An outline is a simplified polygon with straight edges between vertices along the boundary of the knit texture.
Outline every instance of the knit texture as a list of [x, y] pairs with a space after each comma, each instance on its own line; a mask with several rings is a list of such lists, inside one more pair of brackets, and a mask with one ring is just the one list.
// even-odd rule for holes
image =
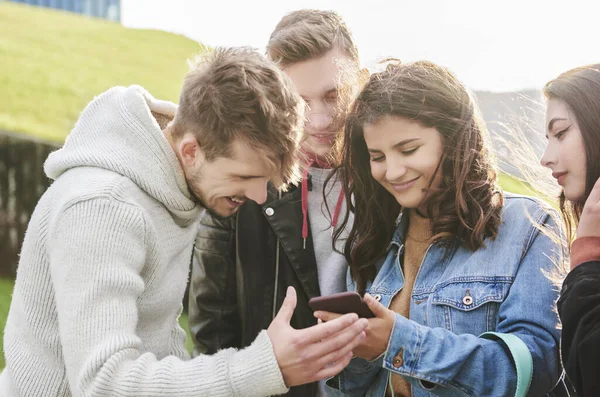
[[[389, 309], [407, 318], [410, 318], [410, 305], [412, 292], [416, 278], [425, 254], [432, 241], [431, 223], [430, 219], [419, 216], [416, 211], [410, 209], [408, 228], [404, 244], [404, 252], [402, 264], [404, 279], [404, 285], [402, 289], [392, 300]], [[392, 383], [396, 397], [411, 397], [411, 392], [410, 384], [404, 380], [403, 376], [392, 374]]]
[[140, 86], [113, 88], [92, 101], [84, 111], [62, 149], [51, 154], [45, 164], [45, 172], [54, 182], [41, 199], [32, 216], [23, 245], [13, 297], [4, 336], [6, 368], [0, 376], [0, 397], [69, 396], [265, 396], [287, 392], [268, 336], [264, 330], [251, 346], [244, 350], [226, 349], [212, 356], [190, 358], [185, 348], [185, 333], [178, 324], [201, 208], [192, 200], [179, 161], [150, 110], [172, 117], [175, 105], [155, 100]]

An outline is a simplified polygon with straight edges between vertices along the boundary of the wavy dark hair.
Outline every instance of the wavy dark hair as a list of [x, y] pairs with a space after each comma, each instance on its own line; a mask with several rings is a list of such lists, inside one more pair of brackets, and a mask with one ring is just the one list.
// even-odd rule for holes
[[594, 64], [575, 68], [561, 74], [556, 78], [548, 82], [543, 89], [544, 96], [549, 99], [559, 99], [565, 102], [577, 121], [584, 143], [586, 158], [586, 185], [584, 199], [579, 202], [572, 202], [566, 199], [563, 190], [559, 197], [559, 206], [566, 226], [567, 240], [570, 245], [574, 238], [574, 232], [578, 224], [585, 202], [600, 175], [600, 64]]
[[343, 140], [339, 144], [337, 173], [343, 184], [346, 197], [351, 198], [342, 224], [334, 236], [339, 239], [349, 220], [350, 212], [354, 213], [354, 222], [344, 247], [344, 254], [350, 265], [350, 271], [360, 293], [364, 293], [367, 283], [375, 278], [376, 262], [383, 256], [395, 229], [395, 222], [402, 208], [391, 194], [384, 189], [371, 175], [369, 156], [364, 138], [364, 126], [388, 117], [406, 118], [427, 127], [435, 127], [442, 137], [443, 154], [438, 165], [442, 178], [441, 185], [435, 189], [428, 189], [427, 214], [432, 220], [433, 241], [448, 248], [458, 244], [473, 250], [484, 246], [484, 238], [495, 238], [500, 224], [503, 195], [496, 182], [497, 175], [487, 147], [487, 133], [473, 99], [463, 84], [447, 69], [427, 61], [403, 64], [396, 60], [387, 60], [388, 64], [384, 71], [373, 74], [355, 101], [346, 122]]

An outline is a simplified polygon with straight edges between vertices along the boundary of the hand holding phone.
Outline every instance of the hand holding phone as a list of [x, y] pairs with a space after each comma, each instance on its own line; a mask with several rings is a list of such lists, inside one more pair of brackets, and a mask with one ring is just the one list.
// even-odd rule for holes
[[325, 296], [311, 298], [308, 303], [313, 311], [325, 311], [338, 314], [356, 313], [360, 318], [373, 318], [375, 316], [366, 303], [358, 293], [349, 291]]
[[[337, 319], [341, 315], [337, 313], [353, 312], [358, 314], [362, 303], [366, 306], [370, 313], [362, 313], [358, 315], [370, 316], [374, 318], [368, 318], [368, 326], [365, 330], [366, 337], [357, 347], [353, 348], [353, 355], [371, 361], [383, 353], [388, 347], [394, 325], [399, 314], [387, 308], [377, 299], [369, 294], [365, 294], [364, 298], [361, 300], [360, 295], [353, 293], [345, 293], [319, 298], [319, 300], [324, 299], [326, 303], [316, 304], [309, 302], [310, 308], [318, 308], [319, 312], [315, 311], [316, 317], [326, 324]], [[355, 303], [348, 304], [349, 299]], [[352, 306], [360, 308], [355, 310]], [[357, 307], [356, 302], [360, 302]]]

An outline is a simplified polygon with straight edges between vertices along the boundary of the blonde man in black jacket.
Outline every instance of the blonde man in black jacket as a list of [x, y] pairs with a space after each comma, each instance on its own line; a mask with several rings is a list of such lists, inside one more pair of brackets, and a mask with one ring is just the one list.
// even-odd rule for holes
[[[297, 305], [290, 324], [297, 329], [309, 327], [317, 323], [307, 302], [310, 298], [346, 290], [347, 263], [342, 255], [333, 249], [332, 234], [340, 227], [338, 220], [346, 209], [346, 201], [339, 182], [334, 179], [325, 187], [334, 159], [332, 154], [335, 142], [341, 135], [347, 111], [353, 97], [358, 92], [360, 71], [358, 52], [350, 32], [339, 15], [333, 11], [299, 10], [286, 15], [274, 29], [267, 47], [268, 56], [277, 63], [290, 78], [306, 103], [306, 117], [302, 147], [304, 157], [303, 180], [299, 186], [292, 186], [284, 193], [269, 185], [267, 201], [261, 205], [251, 201], [245, 202], [233, 218], [225, 220], [210, 214], [204, 215], [197, 240], [190, 286], [189, 316], [196, 354], [214, 353], [221, 348], [249, 346], [262, 329], [267, 328], [282, 304], [287, 286], [294, 286], [298, 296]], [[288, 396], [322, 396], [328, 394], [322, 381], [291, 388]]]

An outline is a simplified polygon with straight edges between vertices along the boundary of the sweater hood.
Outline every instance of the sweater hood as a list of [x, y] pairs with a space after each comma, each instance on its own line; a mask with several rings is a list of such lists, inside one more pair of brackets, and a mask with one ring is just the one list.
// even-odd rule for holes
[[112, 171], [130, 179], [148, 194], [161, 203], [172, 213], [179, 218], [188, 219], [198, 216], [200, 209], [190, 194], [183, 170], [176, 155], [166, 138], [153, 113], [169, 119], [174, 117], [177, 106], [170, 102], [156, 100], [144, 89], [138, 85], [128, 87], [114, 87], [94, 99], [84, 110], [62, 148], [50, 154], [44, 165], [45, 175], [54, 180], [70, 169], [77, 167], [96, 167]]

